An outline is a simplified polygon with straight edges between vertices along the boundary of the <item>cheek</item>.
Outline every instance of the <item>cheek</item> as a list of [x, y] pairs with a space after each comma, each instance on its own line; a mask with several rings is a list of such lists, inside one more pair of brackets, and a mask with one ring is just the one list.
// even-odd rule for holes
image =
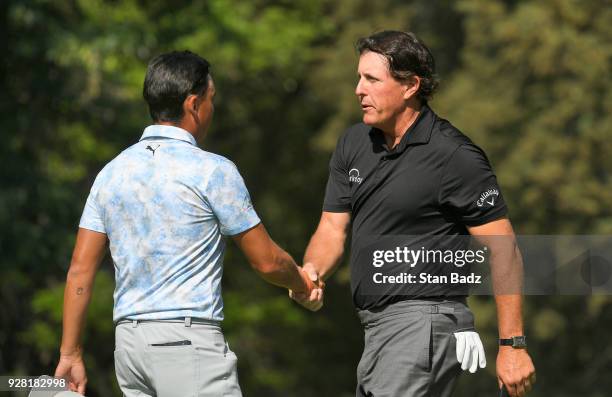
[[378, 112], [381, 113], [387, 112], [389, 109], [389, 103], [390, 105], [389, 97], [389, 93], [384, 91], [380, 91], [376, 93], [376, 94], [374, 103]]
[[383, 109], [390, 112], [394, 112], [398, 109], [402, 108], [404, 106], [405, 102], [402, 96], [398, 91], [394, 90], [388, 90], [380, 94], [379, 100]]
[[214, 106], [211, 105], [209, 112], [207, 114], [207, 118], [205, 124], [206, 124], [206, 128], [208, 129], [212, 123], [214, 112]]
[[377, 89], [371, 91], [371, 95], [374, 101], [378, 104], [383, 106], [393, 101], [395, 94], [394, 90], [391, 90], [386, 87], [377, 87]]
[[205, 105], [207, 106], [203, 106], [201, 118], [205, 120], [208, 120], [212, 118], [212, 116], [214, 109], [211, 105]]
[[211, 120], [212, 121], [214, 113], [214, 107], [215, 106], [211, 105], [210, 112], [208, 118], [208, 123], [210, 124]]

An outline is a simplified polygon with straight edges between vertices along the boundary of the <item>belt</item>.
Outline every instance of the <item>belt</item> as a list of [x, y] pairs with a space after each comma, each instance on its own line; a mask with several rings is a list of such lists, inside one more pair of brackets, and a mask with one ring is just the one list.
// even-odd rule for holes
[[220, 326], [220, 321], [199, 318], [187, 317], [178, 317], [180, 318], [162, 319], [120, 319], [114, 324], [117, 325], [131, 323], [134, 328], [138, 326], [139, 323], [183, 323], [185, 327], [191, 327], [192, 324], [202, 324], [209, 325]]
[[423, 299], [421, 300], [406, 300], [393, 303], [381, 308], [373, 310], [359, 310], [357, 314], [363, 326], [364, 325], [373, 322], [385, 317], [410, 312], [422, 312], [428, 314], [451, 314], [458, 310], [466, 310], [466, 303], [465, 299]]

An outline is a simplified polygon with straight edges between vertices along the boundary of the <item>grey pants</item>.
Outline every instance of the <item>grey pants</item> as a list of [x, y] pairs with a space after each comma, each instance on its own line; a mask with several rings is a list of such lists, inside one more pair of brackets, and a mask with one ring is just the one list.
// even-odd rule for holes
[[473, 315], [463, 300], [455, 301], [438, 301], [411, 300], [394, 303], [378, 311], [361, 310], [358, 314], [365, 330], [365, 342], [364, 351], [357, 369], [357, 397], [446, 397], [451, 396], [457, 376], [461, 373], [460, 365], [456, 358], [456, 341], [453, 333], [462, 330], [473, 330], [474, 324]]
[[137, 322], [127, 321], [119, 321], [115, 331], [115, 368], [118, 382], [124, 396], [130, 397], [143, 396], [172, 397], [216, 397], [225, 396], [238, 397], [242, 396], [237, 377], [237, 357], [229, 348], [218, 323], [205, 321], [187, 320], [141, 321]]

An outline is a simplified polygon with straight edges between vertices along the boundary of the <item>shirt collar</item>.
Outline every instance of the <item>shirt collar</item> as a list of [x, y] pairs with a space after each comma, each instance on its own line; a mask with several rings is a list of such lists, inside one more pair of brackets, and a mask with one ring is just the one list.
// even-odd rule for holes
[[195, 146], [197, 146], [196, 140], [192, 134], [185, 130], [181, 128], [172, 126], [162, 125], [157, 124], [155, 125], [151, 125], [145, 128], [144, 132], [140, 139], [141, 140], [153, 137], [161, 137], [166, 138], [175, 139], [187, 142]]
[[[408, 146], [428, 143], [430, 139], [435, 119], [435, 114], [425, 103], [421, 108], [420, 114], [412, 125], [407, 130], [402, 137], [398, 145], [393, 149], [388, 152], [396, 154], [403, 152]], [[382, 131], [375, 128], [371, 128], [370, 135], [375, 143], [379, 144], [386, 149], [386, 143]]]

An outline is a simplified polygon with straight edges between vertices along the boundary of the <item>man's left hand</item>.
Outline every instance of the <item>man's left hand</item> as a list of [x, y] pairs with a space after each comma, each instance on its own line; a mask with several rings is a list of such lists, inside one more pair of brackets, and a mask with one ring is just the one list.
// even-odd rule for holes
[[500, 389], [503, 383], [511, 397], [524, 397], [531, 389], [536, 380], [535, 372], [535, 368], [529, 355], [525, 349], [516, 349], [510, 346], [500, 346], [497, 358], [497, 376]]

